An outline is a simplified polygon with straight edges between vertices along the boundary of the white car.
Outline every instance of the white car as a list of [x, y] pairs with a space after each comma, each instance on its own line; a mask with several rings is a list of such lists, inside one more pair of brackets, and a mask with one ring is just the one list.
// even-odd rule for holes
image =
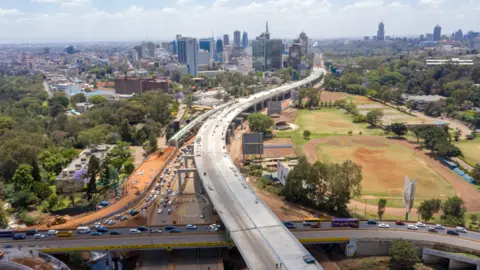
[[377, 225], [379, 226], [377, 227], [382, 228], [389, 228], [389, 225], [384, 223], [381, 223]]
[[45, 235], [43, 234], [35, 234], [34, 237], [34, 239], [40, 239], [45, 237]]
[[417, 222], [415, 225], [418, 227], [426, 227], [426, 225], [421, 222]]
[[129, 230], [130, 234], [141, 234], [141, 231], [137, 229], [131, 229]]
[[101, 223], [99, 222], [95, 222], [94, 225], [95, 228], [101, 227]]
[[161, 207], [157, 212], [157, 214], [161, 214], [163, 211], [163, 209]]
[[47, 235], [56, 235], [58, 231], [56, 230], [48, 230]]
[[186, 224], [186, 229], [188, 230], [191, 229], [189, 230], [194, 230], [198, 228], [194, 225], [190, 224], [188, 224], [187, 226]]
[[444, 226], [439, 224], [436, 224], [434, 227], [435, 229], [440, 230], [444, 230]]
[[200, 216], [201, 219], [204, 219], [204, 215], [202, 213]]
[[465, 228], [461, 227], [457, 227], [456, 226], [455, 231], [465, 233], [467, 233], [467, 230]]
[[418, 227], [415, 225], [411, 224], [407, 226], [407, 229], [412, 230], [418, 230]]
[[107, 223], [107, 225], [114, 225], [116, 222], [113, 220], [109, 220]]

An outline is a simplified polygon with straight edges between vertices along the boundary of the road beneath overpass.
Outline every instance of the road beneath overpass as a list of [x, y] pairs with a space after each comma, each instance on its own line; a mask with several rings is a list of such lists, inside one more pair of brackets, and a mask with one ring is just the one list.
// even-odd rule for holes
[[322, 269], [319, 264], [306, 264], [303, 258], [308, 252], [283, 225], [271, 210], [259, 199], [235, 166], [225, 149], [225, 138], [231, 123], [236, 116], [255, 104], [298, 88], [307, 85], [316, 83], [325, 70], [320, 68], [314, 68], [308, 78], [301, 81], [287, 84], [274, 89], [256, 94], [250, 97], [237, 100], [234, 105], [218, 111], [207, 120], [198, 132], [194, 149], [195, 163], [204, 187], [222, 220], [228, 229], [229, 234], [235, 243], [250, 269], [274, 269], [281, 265], [283, 269]]

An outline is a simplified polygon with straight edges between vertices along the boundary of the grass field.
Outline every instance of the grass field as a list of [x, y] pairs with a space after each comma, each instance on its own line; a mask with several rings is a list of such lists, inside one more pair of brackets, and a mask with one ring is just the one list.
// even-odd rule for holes
[[398, 143], [394, 140], [378, 137], [361, 138], [360, 136], [351, 137], [327, 138], [324, 142], [317, 145], [317, 156], [319, 160], [326, 162], [340, 162], [350, 159], [358, 164], [362, 166], [363, 181], [362, 182], [362, 195], [368, 199], [370, 199], [369, 204], [376, 204], [377, 198], [386, 198], [389, 202], [389, 206], [394, 207], [403, 207], [403, 203], [402, 198], [405, 179], [405, 175], [417, 179], [416, 192], [416, 199], [417, 203], [425, 199], [436, 198], [445, 199], [456, 194], [451, 185], [426, 164], [421, 156], [405, 146]]
[[368, 124], [364, 123], [358, 124], [353, 123], [351, 117], [340, 110], [332, 108], [324, 108], [315, 111], [307, 110], [298, 110], [296, 113], [296, 119], [295, 123], [298, 127], [298, 129], [291, 131], [278, 132], [276, 137], [292, 137], [297, 146], [301, 146], [307, 142], [303, 137], [303, 131], [308, 129], [311, 133], [311, 139], [320, 138], [333, 135], [347, 135], [350, 130], [357, 136], [360, 132], [364, 135], [377, 135], [381, 136], [385, 133], [381, 130], [368, 128]]
[[465, 140], [455, 143], [456, 146], [459, 147], [462, 152], [464, 156], [464, 160], [468, 163], [473, 166], [477, 163], [480, 163], [480, 138], [478, 137], [474, 140], [470, 140], [472, 141]]

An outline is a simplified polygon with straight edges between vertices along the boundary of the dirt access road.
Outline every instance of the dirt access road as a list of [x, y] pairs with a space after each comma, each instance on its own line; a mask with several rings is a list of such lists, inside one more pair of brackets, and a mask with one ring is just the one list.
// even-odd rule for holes
[[[441, 163], [441, 162], [430, 157], [422, 150], [416, 149], [417, 145], [406, 141], [394, 140], [394, 142], [402, 145], [408, 148], [422, 158], [425, 163], [433, 170], [449, 182], [454, 187], [457, 196], [458, 196], [464, 200], [467, 210], [472, 212], [476, 211], [480, 211], [480, 205], [477, 201], [480, 194], [475, 188]], [[317, 155], [316, 146], [319, 144], [332, 139], [332, 137], [328, 137], [309, 141], [303, 146], [303, 150], [309, 162], [315, 162], [317, 159]], [[404, 209], [398, 208], [387, 208], [386, 213], [393, 215], [397, 215], [397, 211], [400, 215], [404, 215]], [[376, 213], [377, 209], [377, 205], [367, 205], [367, 212], [371, 212]], [[352, 136], [364, 139], [377, 140], [381, 137], [371, 136]], [[365, 203], [353, 201], [349, 204], [354, 206], [356, 203], [361, 211], [363, 208]], [[413, 208], [412, 211], [417, 212]], [[340, 140], [341, 136], [338, 137]]]

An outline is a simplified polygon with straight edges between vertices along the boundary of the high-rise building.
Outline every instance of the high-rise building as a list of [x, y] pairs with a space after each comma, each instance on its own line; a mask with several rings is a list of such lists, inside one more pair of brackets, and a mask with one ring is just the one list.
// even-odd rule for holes
[[137, 55], [138, 59], [142, 59], [143, 58], [143, 54], [142, 47], [140, 45], [136, 45], [135, 47], [134, 45], [134, 49], [137, 53]]
[[437, 25], [434, 27], [433, 40], [434, 41], [440, 41], [441, 39], [441, 26]]
[[223, 43], [222, 39], [218, 38], [220, 39], [217, 39], [216, 44], [216, 61], [218, 62], [222, 62], [223, 45]]
[[223, 44], [224, 46], [229, 45], [230, 45], [229, 39], [229, 35], [227, 34], [226, 33], [223, 37]]
[[242, 46], [243, 48], [247, 48], [248, 46], [248, 36], [247, 32], [244, 31], [242, 37]]
[[71, 46], [67, 46], [65, 49], [65, 52], [68, 54], [74, 54], [75, 52], [74, 47], [70, 45]]
[[44, 50], [44, 54], [50, 54], [50, 48], [49, 47], [45, 47]]
[[380, 22], [378, 27], [377, 36], [377, 40], [381, 41], [385, 40], [385, 36], [384, 23], [382, 22]]
[[463, 40], [463, 33], [461, 29], [457, 30], [454, 34], [454, 40], [461, 41]]
[[277, 70], [282, 68], [283, 48], [283, 43], [281, 39], [271, 39], [267, 41], [266, 54], [266, 66], [267, 70]]
[[150, 57], [154, 57], [155, 55], [155, 44], [152, 42], [148, 42], [146, 43], [146, 47], [147, 55]]
[[198, 66], [198, 57], [199, 49], [197, 39], [187, 37], [183, 37], [177, 41], [177, 45], [178, 61], [182, 64], [186, 64], [188, 69], [188, 73], [194, 76], [197, 76]]
[[252, 64], [253, 68], [257, 71], [262, 71], [266, 70], [266, 53], [267, 43], [268, 39], [264, 36], [260, 36], [258, 37], [252, 41]]
[[296, 44], [290, 46], [289, 50], [288, 65], [294, 69], [298, 69], [298, 65], [300, 64], [301, 58], [301, 49], [300, 45]]
[[301, 48], [301, 56], [306, 56], [308, 53], [308, 37], [304, 31], [303, 31], [299, 34], [299, 38], [295, 40], [294, 39], [294, 44], [298, 44]]
[[199, 39], [199, 46], [200, 52], [208, 52], [209, 54], [209, 63], [211, 67], [211, 65], [215, 59], [215, 42], [213, 38], [201, 38], [203, 39]]
[[239, 30], [236, 30], [234, 33], [234, 46], [232, 47], [237, 48], [241, 47], [241, 34]]

